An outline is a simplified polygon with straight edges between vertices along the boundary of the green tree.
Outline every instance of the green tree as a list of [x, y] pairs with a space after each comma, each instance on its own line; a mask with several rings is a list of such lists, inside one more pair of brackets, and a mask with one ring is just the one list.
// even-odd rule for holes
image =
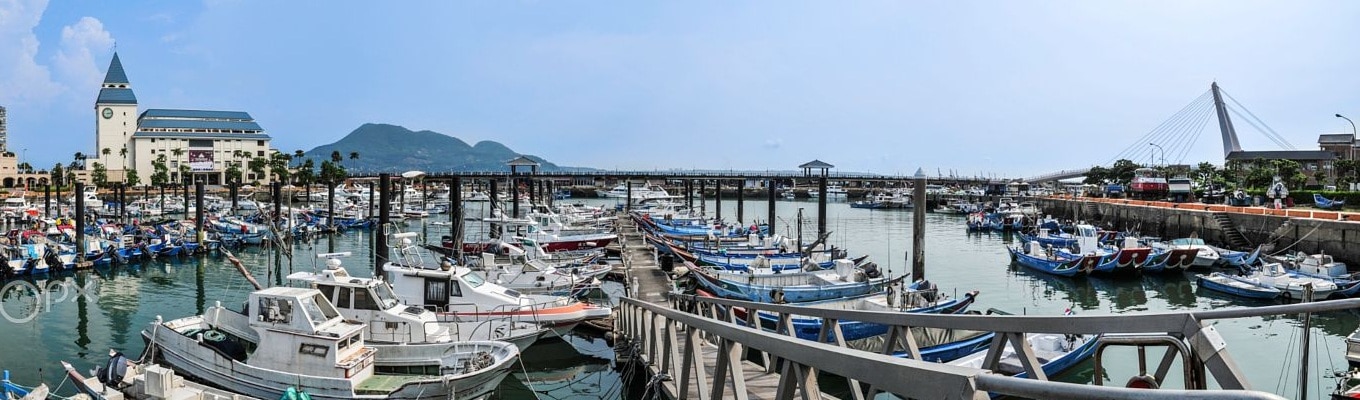
[[124, 185], [130, 187], [134, 187], [138, 186], [141, 182], [136, 170], [134, 169], [126, 169], [125, 172], [124, 181]]
[[1087, 173], [1083, 181], [1084, 184], [1099, 185], [1107, 185], [1110, 174], [1110, 170], [1102, 166], [1093, 166]]
[[1135, 170], [1142, 167], [1142, 166], [1128, 159], [1120, 159], [1113, 164], [1109, 170], [1108, 182], [1126, 185], [1133, 179]]
[[290, 155], [276, 151], [271, 154], [268, 164], [270, 172], [278, 182], [287, 183], [290, 176], [289, 166], [292, 158]]
[[328, 161], [323, 161], [321, 165], [321, 171], [319, 176], [320, 180], [329, 186], [334, 186], [342, 182], [346, 179], [347, 175], [345, 168], [337, 163], [335, 163]]
[[163, 187], [170, 182], [169, 172], [167, 164], [167, 157], [163, 154], [158, 154], [152, 163], [153, 169], [153, 173], [150, 178], [152, 185], [159, 188]]
[[62, 163], [58, 162], [53, 167], [50, 171], [50, 182], [57, 187], [63, 187], [65, 184], [65, 172]]
[[1209, 162], [1201, 162], [1196, 167], [1195, 179], [1198, 186], [1203, 189], [1207, 189], [1212, 185], [1221, 183], [1220, 175], [1217, 167], [1213, 164]]
[[181, 163], [178, 168], [178, 172], [179, 182], [184, 183], [192, 183], [191, 178], [191, 170], [190, 166], [186, 163]]
[[92, 166], [91, 179], [96, 187], [105, 187], [107, 183], [107, 171], [103, 164], [96, 162]]

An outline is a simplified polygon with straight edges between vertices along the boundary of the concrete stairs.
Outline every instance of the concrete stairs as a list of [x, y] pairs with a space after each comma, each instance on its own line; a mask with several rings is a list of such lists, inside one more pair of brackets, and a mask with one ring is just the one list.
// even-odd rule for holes
[[1224, 234], [1224, 241], [1234, 249], [1248, 249], [1252, 247], [1251, 243], [1240, 231], [1229, 215], [1226, 213], [1212, 213], [1212, 215]]

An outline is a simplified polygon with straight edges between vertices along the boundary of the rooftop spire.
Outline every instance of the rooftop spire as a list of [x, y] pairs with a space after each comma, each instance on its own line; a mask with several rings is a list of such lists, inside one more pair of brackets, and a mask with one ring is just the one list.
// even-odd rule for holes
[[106, 76], [103, 82], [105, 84], [126, 84], [130, 83], [127, 77], [116, 52], [115, 52], [107, 71]]

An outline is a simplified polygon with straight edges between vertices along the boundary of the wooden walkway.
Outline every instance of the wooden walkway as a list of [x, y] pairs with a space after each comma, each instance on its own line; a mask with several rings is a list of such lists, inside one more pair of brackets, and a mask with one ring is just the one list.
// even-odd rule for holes
[[[644, 350], [634, 360], [646, 364], [649, 376], [654, 377], [665, 371], [670, 376], [659, 384], [661, 392], [671, 399], [712, 399], [711, 378], [719, 367], [719, 348], [713, 343], [700, 339], [694, 341], [700, 348], [702, 372], [690, 367], [688, 372], [693, 375], [688, 389], [683, 396], [677, 383], [681, 378], [680, 373], [671, 371], [681, 371], [684, 343], [690, 343], [684, 326], [674, 326], [668, 333], [665, 325], [656, 325], [654, 331], [657, 337], [672, 337], [670, 349], [658, 349], [662, 355], [651, 361]], [[648, 244], [631, 217], [622, 214], [618, 220], [620, 247], [630, 295], [640, 300], [663, 305], [670, 304], [666, 294], [675, 288], [670, 276], [659, 267], [655, 247]], [[765, 367], [748, 360], [740, 363], [740, 372], [734, 376], [729, 371], [720, 398], [752, 399], [756, 400], [777, 399], [780, 382], [780, 374], [766, 371]], [[794, 397], [802, 398], [801, 390], [793, 390]], [[836, 400], [835, 397], [823, 394], [820, 399]], [[661, 368], [666, 364], [670, 364], [669, 368]]]

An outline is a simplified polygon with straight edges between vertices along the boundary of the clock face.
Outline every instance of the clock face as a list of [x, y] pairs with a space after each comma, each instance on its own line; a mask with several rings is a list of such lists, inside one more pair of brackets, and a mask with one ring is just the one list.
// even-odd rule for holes
[[103, 109], [102, 114], [103, 118], [108, 119], [112, 117], [113, 115], [113, 110], [110, 108], [108, 108], [107, 107]]

